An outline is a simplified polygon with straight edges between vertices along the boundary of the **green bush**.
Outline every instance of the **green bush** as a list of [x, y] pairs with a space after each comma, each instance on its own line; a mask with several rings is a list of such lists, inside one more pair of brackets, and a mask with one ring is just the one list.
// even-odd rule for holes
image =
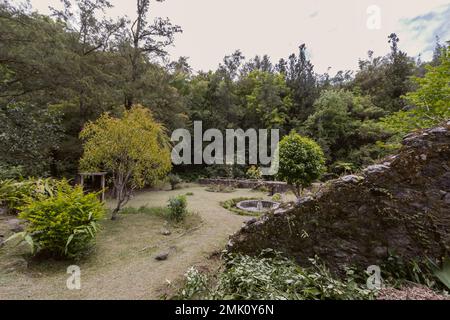
[[195, 267], [191, 267], [185, 274], [185, 282], [183, 287], [179, 292], [174, 298], [177, 300], [191, 300], [195, 298], [201, 298], [204, 293], [208, 290], [208, 286], [209, 280], [207, 275], [199, 271]]
[[314, 259], [309, 259], [312, 264], [312, 268], [302, 268], [292, 261], [270, 250], [265, 250], [259, 257], [252, 257], [240, 255], [230, 257], [227, 263], [227, 269], [221, 276], [214, 298], [223, 299], [270, 300], [274, 299], [289, 300], [357, 299], [370, 298], [371, 292], [359, 285], [352, 279], [340, 280], [336, 278], [322, 265]]
[[72, 187], [66, 182], [61, 182], [54, 194], [44, 199], [33, 201], [24, 207], [19, 215], [19, 218], [28, 221], [25, 232], [16, 235], [21, 237], [31, 245], [33, 254], [41, 251], [55, 256], [64, 257], [75, 257], [82, 253], [92, 245], [95, 239], [98, 228], [98, 221], [104, 216], [105, 210], [103, 204], [99, 200], [97, 194], [84, 194], [82, 186]]
[[0, 206], [6, 206], [9, 212], [13, 214], [17, 214], [21, 207], [33, 201], [43, 199], [53, 195], [57, 192], [58, 188], [63, 190], [70, 187], [65, 180], [60, 181], [50, 178], [45, 179], [31, 179], [20, 181], [16, 181], [11, 179], [0, 181]]
[[172, 190], [175, 190], [178, 185], [182, 182], [182, 180], [178, 175], [174, 174], [169, 174], [168, 177], [169, 182]]
[[366, 289], [363, 281], [358, 282], [350, 272], [345, 279], [340, 279], [334, 276], [321, 264], [315, 259], [310, 259], [312, 266], [308, 268], [302, 268], [293, 261], [283, 257], [272, 250], [266, 249], [259, 256], [253, 257], [242, 255], [228, 256], [224, 272], [220, 273], [216, 284], [208, 283], [208, 277], [194, 270], [190, 270], [186, 275], [186, 283], [177, 297], [187, 299], [195, 298], [226, 300], [232, 299], [237, 300], [323, 300], [328, 299], [337, 300], [370, 299], [374, 297], [374, 292]]
[[307, 137], [303, 137], [293, 131], [288, 135], [283, 138], [279, 144], [279, 165], [278, 178], [288, 183], [292, 188], [295, 195], [299, 198], [301, 194], [301, 189], [308, 187], [321, 176], [325, 169], [325, 161], [324, 154], [320, 146], [315, 142]]
[[260, 169], [256, 166], [252, 166], [247, 170], [246, 175], [249, 179], [257, 179], [257, 180], [262, 178], [262, 173]]
[[277, 193], [272, 196], [272, 201], [278, 202], [282, 201], [282, 195], [279, 193]]
[[169, 199], [168, 204], [168, 210], [169, 208], [168, 215], [169, 219], [173, 220], [177, 222], [184, 220], [188, 212], [187, 209], [187, 200], [185, 195], [178, 195], [180, 196], [173, 197]]

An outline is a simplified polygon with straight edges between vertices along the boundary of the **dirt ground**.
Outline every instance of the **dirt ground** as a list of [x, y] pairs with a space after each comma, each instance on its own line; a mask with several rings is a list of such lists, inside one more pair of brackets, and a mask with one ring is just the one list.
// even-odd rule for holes
[[[239, 189], [231, 193], [213, 193], [205, 191], [205, 187], [195, 185], [173, 191], [151, 191], [138, 193], [127, 205], [137, 208], [141, 206], [154, 207], [165, 206], [169, 197], [180, 194], [194, 193], [187, 197], [189, 210], [196, 213], [190, 216], [184, 226], [175, 228], [167, 225], [164, 219], [154, 215], [141, 213], [122, 215], [118, 221], [102, 221], [103, 231], [99, 234], [94, 252], [87, 258], [79, 262], [55, 261], [38, 261], [24, 257], [25, 247], [12, 247], [9, 243], [0, 249], [0, 300], [7, 299], [159, 299], [170, 285], [180, 279], [189, 267], [194, 265], [202, 267], [214, 266], [214, 262], [209, 259], [212, 253], [223, 250], [229, 235], [238, 230], [244, 221], [251, 218], [233, 214], [220, 206], [219, 202], [238, 197], [261, 197], [265, 194], [245, 189]], [[66, 282], [69, 276], [66, 272], [68, 265], [77, 264], [81, 270], [81, 290], [67, 290]], [[166, 261], [156, 261], [155, 256], [163, 252], [170, 252]], [[0, 216], [0, 233], [5, 233], [5, 216]], [[165, 228], [170, 229], [172, 235], [164, 236], [160, 231]]]

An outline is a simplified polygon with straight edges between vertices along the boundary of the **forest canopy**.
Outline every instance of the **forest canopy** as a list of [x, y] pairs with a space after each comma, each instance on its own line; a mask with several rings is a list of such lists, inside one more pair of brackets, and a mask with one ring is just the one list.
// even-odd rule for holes
[[386, 56], [377, 57], [369, 50], [367, 58], [359, 61], [359, 69], [355, 71], [341, 70], [334, 75], [317, 73], [309, 58], [306, 44], [300, 44], [297, 52], [277, 62], [262, 54], [247, 60], [239, 50], [226, 56], [216, 70], [194, 73], [186, 56], [170, 62], [166, 51], [182, 28], [167, 19], [151, 17], [152, 1], [136, 0], [136, 19], [124, 17], [116, 19], [99, 18], [101, 13], [112, 6], [107, 0], [85, 0], [80, 1], [63, 1], [63, 10], [54, 10], [50, 16], [40, 14], [27, 7], [14, 5], [6, 1], [0, 3], [0, 172], [4, 177], [13, 174], [44, 176], [73, 176], [78, 170], [83, 148], [79, 134], [89, 121], [94, 121], [106, 112], [119, 117], [134, 105], [143, 105], [150, 109], [154, 118], [170, 131], [179, 128], [191, 129], [193, 121], [203, 121], [203, 129], [250, 128], [278, 128], [283, 137], [293, 130], [316, 141], [324, 150], [328, 171], [335, 174], [354, 170], [375, 161], [395, 148], [400, 136], [411, 130], [436, 124], [450, 117], [449, 94], [449, 46], [438, 42], [433, 60], [425, 63], [401, 50], [401, 41], [395, 33], [386, 36], [391, 50]]

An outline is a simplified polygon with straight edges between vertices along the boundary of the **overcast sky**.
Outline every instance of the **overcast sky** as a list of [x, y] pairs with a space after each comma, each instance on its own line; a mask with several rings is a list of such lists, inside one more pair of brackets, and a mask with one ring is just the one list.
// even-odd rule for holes
[[[400, 47], [414, 57], [422, 53], [422, 60], [428, 60], [431, 56], [437, 34], [443, 41], [450, 40], [450, 0], [444, 0], [206, 0], [167, 0], [162, 3], [153, 1], [151, 17], [169, 17], [173, 23], [181, 26], [184, 32], [178, 35], [174, 47], [169, 49], [172, 59], [176, 59], [180, 56], [187, 56], [192, 67], [196, 70], [207, 70], [216, 68], [225, 55], [240, 49], [248, 59], [257, 54], [268, 54], [274, 62], [295, 52], [301, 43], [306, 43], [310, 57], [318, 72], [325, 72], [331, 66], [331, 73], [346, 69], [356, 69], [358, 59], [366, 56], [368, 50], [373, 50], [376, 55], [384, 55], [389, 51], [387, 36], [392, 32], [396, 32], [400, 39]], [[123, 15], [134, 16], [135, 0], [110, 0], [115, 7], [108, 15], [117, 16]], [[60, 0], [31, 0], [33, 7], [43, 13], [48, 13], [48, 5], [58, 7]], [[380, 8], [380, 22], [378, 30], [377, 8]], [[375, 10], [367, 10], [372, 5], [376, 5]], [[368, 20], [373, 29], [368, 29]]]

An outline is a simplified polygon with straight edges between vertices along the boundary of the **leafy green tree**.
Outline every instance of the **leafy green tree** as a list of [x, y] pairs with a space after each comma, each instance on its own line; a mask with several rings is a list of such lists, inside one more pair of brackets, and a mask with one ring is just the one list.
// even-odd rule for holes
[[325, 160], [323, 152], [319, 145], [312, 140], [306, 137], [303, 137], [293, 131], [289, 135], [285, 136], [279, 143], [279, 170], [277, 175], [279, 179], [288, 182], [297, 198], [300, 198], [302, 189], [309, 186], [322, 175], [325, 169]]
[[93, 172], [106, 171], [112, 173], [117, 200], [117, 204], [113, 212], [112, 219], [116, 219], [118, 212], [128, 201], [134, 189], [154, 183], [165, 176], [171, 169], [171, 162], [169, 140], [162, 125], [154, 120], [151, 112], [147, 109], [138, 105], [124, 112], [122, 119], [114, 118], [107, 114], [102, 115], [97, 121], [88, 123], [79, 135], [84, 140], [84, 153], [80, 163], [81, 170]]
[[0, 102], [5, 104], [25, 100], [39, 106], [52, 101], [61, 97], [70, 82], [68, 76], [72, 67], [72, 58], [65, 48], [66, 35], [62, 26], [49, 18], [30, 11], [25, 8], [12, 6], [9, 2], [2, 1], [0, 5], [0, 85]]
[[286, 124], [289, 113], [292, 107], [292, 101], [290, 89], [287, 86], [283, 75], [270, 73], [265, 71], [254, 70], [238, 82], [238, 94], [242, 99], [242, 104], [245, 111], [243, 122], [243, 127], [248, 128], [282, 128]]
[[57, 22], [63, 25], [67, 36], [66, 44], [68, 51], [72, 56], [76, 68], [71, 74], [71, 88], [74, 98], [70, 102], [76, 104], [79, 112], [80, 129], [85, 121], [92, 117], [98, 117], [103, 109], [94, 106], [103, 106], [112, 100], [108, 97], [114, 97], [113, 90], [107, 90], [111, 85], [111, 74], [107, 66], [110, 62], [108, 58], [103, 52], [111, 48], [113, 40], [122, 29], [126, 20], [122, 18], [116, 21], [100, 16], [108, 9], [113, 8], [108, 0], [62, 0], [63, 10], [52, 9], [52, 16], [56, 18]]
[[61, 139], [61, 121], [59, 113], [50, 111], [45, 109], [41, 110], [32, 105], [21, 103], [0, 106], [0, 164], [10, 167], [21, 166], [22, 168], [21, 173], [27, 176], [36, 175], [40, 176], [52, 174], [52, 155], [58, 147], [59, 140]]
[[[127, 24], [118, 40], [117, 45], [121, 55], [127, 63], [125, 76], [126, 82], [124, 99], [126, 108], [131, 108], [133, 104], [139, 103], [135, 98], [135, 90], [139, 89], [142, 79], [145, 75], [150, 59], [159, 58], [166, 56], [166, 48], [173, 44], [175, 34], [182, 31], [180, 27], [172, 24], [168, 18], [155, 18], [153, 22], [148, 22], [148, 16], [150, 12], [151, 0], [136, 0], [136, 17], [132, 22]], [[156, 0], [162, 2], [165, 0]]]
[[273, 65], [272, 64], [268, 55], [263, 55], [262, 59], [259, 55], [256, 55], [255, 58], [251, 59], [249, 62], [245, 63], [243, 67], [242, 68], [242, 72], [243, 74], [247, 74], [251, 72], [256, 70], [270, 73], [274, 73], [275, 70]]
[[[379, 125], [375, 121], [385, 114], [384, 110], [373, 105], [371, 101], [370, 97], [357, 95], [351, 92], [344, 90], [326, 90], [321, 93], [321, 95], [314, 105], [314, 113], [304, 122], [303, 131], [317, 141], [324, 150], [328, 163], [332, 167], [334, 162], [353, 162], [356, 167], [366, 164], [368, 160], [366, 156], [359, 158], [355, 150], [358, 150], [364, 146], [375, 144], [378, 140], [384, 140], [390, 135]], [[376, 148], [370, 152], [376, 157], [375, 152]]]
[[367, 60], [363, 60], [359, 61], [359, 70], [356, 74], [353, 82], [350, 87], [360, 89], [363, 94], [372, 96], [375, 105], [389, 112], [394, 112], [400, 110], [405, 107], [405, 102], [401, 97], [412, 89], [412, 85], [410, 78], [415, 73], [415, 64], [413, 59], [404, 52], [399, 49], [398, 45], [400, 40], [394, 32], [388, 36], [391, 49], [390, 53], [383, 57], [373, 57], [373, 51], [369, 51]]
[[203, 128], [216, 128], [222, 130], [228, 128], [233, 128], [241, 126], [240, 122], [243, 115], [243, 111], [240, 105], [237, 90], [237, 84], [230, 77], [229, 73], [219, 70], [215, 72], [201, 73], [193, 78], [190, 82], [190, 90], [188, 96], [188, 104], [190, 119], [203, 121]]
[[289, 57], [288, 62], [284, 60], [280, 62], [277, 68], [281, 73], [285, 74], [288, 87], [291, 89], [292, 93], [293, 107], [289, 115], [290, 123], [288, 129], [293, 129], [299, 126], [313, 111], [313, 105], [319, 94], [319, 90], [316, 75], [314, 71], [314, 67], [308, 58], [307, 58], [306, 45], [302, 44], [299, 48], [299, 53], [297, 57], [294, 53]]
[[412, 105], [412, 109], [407, 111], [400, 111], [389, 116], [383, 119], [383, 123], [389, 128], [400, 135], [401, 135], [416, 129], [428, 127], [439, 124], [441, 122], [450, 119], [450, 45], [446, 48], [443, 48], [439, 60], [439, 64], [435, 66], [429, 65], [426, 68], [427, 72], [423, 78], [416, 77], [412, 79], [418, 87], [417, 90], [410, 92], [405, 95], [405, 99]]

